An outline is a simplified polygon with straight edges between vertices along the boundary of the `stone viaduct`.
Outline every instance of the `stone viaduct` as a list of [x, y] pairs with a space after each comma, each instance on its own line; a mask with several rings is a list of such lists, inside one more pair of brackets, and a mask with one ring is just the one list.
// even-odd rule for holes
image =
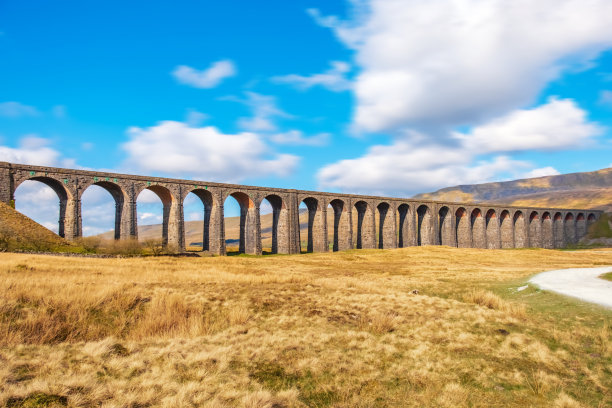
[[[527, 247], [560, 248], [576, 242], [586, 234], [588, 225], [598, 219], [602, 212], [592, 210], [514, 207], [495, 204], [443, 202], [295, 190], [141, 176], [25, 165], [0, 162], [0, 200], [6, 203], [13, 203], [15, 190], [26, 180], [34, 180], [45, 184], [56, 192], [60, 202], [59, 235], [71, 240], [82, 236], [81, 207], [81, 196], [88, 187], [95, 185], [105, 188], [115, 199], [115, 239], [137, 238], [137, 197], [145, 188], [153, 191], [163, 202], [163, 242], [179, 250], [185, 250], [183, 201], [190, 192], [201, 198], [204, 207], [203, 250], [216, 254], [225, 254], [224, 203], [227, 197], [233, 196], [240, 204], [240, 251], [249, 254], [262, 254], [260, 212], [261, 201], [267, 200], [273, 208], [272, 253], [301, 253], [301, 240], [307, 242], [307, 252], [339, 251], [354, 248], [393, 248], [423, 245], [443, 245], [465, 248], [523, 248]], [[300, 237], [299, 207], [303, 202], [308, 210], [307, 237]], [[333, 212], [333, 224], [327, 222], [327, 212]]]

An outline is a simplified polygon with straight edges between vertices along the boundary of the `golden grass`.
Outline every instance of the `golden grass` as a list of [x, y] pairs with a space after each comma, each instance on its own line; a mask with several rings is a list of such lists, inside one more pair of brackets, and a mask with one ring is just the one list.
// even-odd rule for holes
[[146, 258], [90, 259], [0, 253], [0, 406], [94, 406], [323, 407], [422, 406], [451, 407], [474, 406], [604, 407], [612, 404], [611, 312], [532, 288], [517, 293], [516, 289], [532, 274], [542, 270], [612, 264], [610, 251], [480, 250], [431, 247], [394, 250], [357, 250], [340, 253], [258, 257]]

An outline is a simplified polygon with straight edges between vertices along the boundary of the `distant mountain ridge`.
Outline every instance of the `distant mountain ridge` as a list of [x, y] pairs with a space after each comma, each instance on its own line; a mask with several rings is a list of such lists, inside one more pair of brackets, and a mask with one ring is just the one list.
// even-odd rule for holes
[[516, 180], [503, 182], [497, 182], [469, 185], [462, 185], [444, 188], [431, 193], [417, 194], [415, 198], [432, 200], [485, 202], [500, 203], [508, 205], [577, 208], [600, 209], [605, 211], [612, 212], [612, 168], [606, 168], [598, 171], [575, 173]]

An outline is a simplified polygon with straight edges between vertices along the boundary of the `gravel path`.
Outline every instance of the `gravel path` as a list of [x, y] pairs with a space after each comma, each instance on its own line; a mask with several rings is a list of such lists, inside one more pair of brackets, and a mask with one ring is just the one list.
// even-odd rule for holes
[[598, 267], [596, 268], [575, 268], [549, 271], [541, 273], [533, 277], [529, 282], [538, 286], [542, 289], [581, 299], [585, 301], [598, 304], [612, 309], [612, 282], [597, 277], [605, 273], [612, 272], [612, 267]]

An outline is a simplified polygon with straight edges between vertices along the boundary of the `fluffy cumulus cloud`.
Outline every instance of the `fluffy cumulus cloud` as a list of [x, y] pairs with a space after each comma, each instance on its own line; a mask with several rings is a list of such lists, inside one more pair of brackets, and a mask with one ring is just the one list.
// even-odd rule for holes
[[395, 140], [388, 146], [373, 146], [363, 157], [340, 161], [322, 168], [317, 175], [322, 188], [360, 192], [368, 191], [397, 196], [414, 194], [452, 185], [478, 183], [504, 178], [535, 177], [557, 173], [556, 169], [549, 167], [534, 169], [532, 164], [500, 153], [533, 150], [551, 150], [578, 146], [587, 142], [601, 132], [600, 126], [586, 120], [586, 114], [571, 100], [559, 100], [553, 98], [545, 105], [529, 110], [517, 110], [473, 129], [466, 133], [455, 132], [445, 143], [433, 142], [416, 133]]
[[29, 135], [22, 138], [17, 147], [0, 146], [0, 161], [4, 161], [23, 164], [28, 164], [46, 166], [55, 166], [67, 162], [60, 160], [60, 152], [51, 147], [49, 140], [33, 135]]
[[203, 70], [198, 70], [189, 66], [183, 65], [178, 66], [172, 71], [172, 76], [180, 83], [194, 87], [203, 89], [216, 87], [218, 85], [226, 78], [236, 75], [237, 70], [233, 62], [229, 60], [222, 60], [213, 63], [211, 66]]
[[248, 178], [273, 175], [278, 176], [286, 176], [294, 170], [298, 162], [298, 157], [292, 155], [272, 153], [262, 136], [249, 132], [234, 134], [226, 134], [211, 126], [205, 127], [191, 127], [181, 122], [165, 121], [148, 128], [131, 127], [128, 131], [129, 141], [122, 146], [129, 156], [126, 165], [144, 172], [153, 172], [179, 176], [192, 176], [207, 180], [235, 182]]
[[243, 117], [238, 120], [238, 126], [245, 130], [253, 132], [269, 132], [278, 130], [277, 120], [284, 118], [291, 118], [292, 116], [281, 109], [277, 106], [277, 102], [275, 97], [248, 91], [250, 92], [245, 92], [246, 99], [234, 98], [235, 97], [226, 98], [246, 105], [251, 111], [252, 115], [248, 117]]
[[332, 91], [336, 91], [336, 92], [348, 90], [352, 89], [352, 82], [345, 76], [350, 72], [351, 68], [350, 64], [340, 61], [332, 61], [330, 69], [322, 73], [305, 76], [301, 75], [293, 74], [282, 76], [272, 77], [273, 82], [290, 84], [301, 90], [306, 90], [316, 86], [321, 86]]
[[355, 62], [359, 70], [354, 86], [357, 105], [354, 112], [354, 126], [361, 131], [387, 131], [407, 126], [418, 127], [470, 125], [530, 104], [548, 82], [558, 77], [565, 70], [583, 67], [602, 51], [612, 45], [612, 2], [605, 0], [518, 0], [510, 2], [499, 0], [444, 0], [428, 2], [417, 0], [364, 0], [353, 2], [357, 9], [352, 20], [342, 21], [332, 17], [322, 17], [315, 11], [311, 11], [319, 23], [332, 28], [339, 39], [356, 53]]
[[481, 126], [476, 127], [468, 134], [455, 133], [456, 137], [464, 141], [466, 145], [476, 151], [488, 152], [505, 152], [531, 150], [560, 150], [582, 145], [603, 132], [602, 128], [596, 124], [588, 122], [585, 111], [579, 108], [573, 100], [551, 98], [547, 104], [528, 110], [517, 110], [505, 116], [493, 120]]

